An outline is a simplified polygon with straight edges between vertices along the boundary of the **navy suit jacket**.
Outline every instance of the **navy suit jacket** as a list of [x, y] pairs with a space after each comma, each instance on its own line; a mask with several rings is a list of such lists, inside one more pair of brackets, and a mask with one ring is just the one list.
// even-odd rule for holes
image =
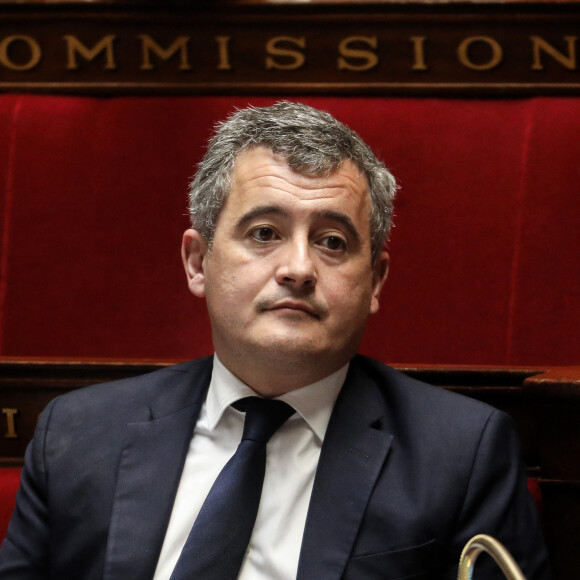
[[[475, 534], [488, 533], [500, 539], [517, 559], [529, 580], [548, 579], [547, 558], [526, 484], [512, 422], [506, 415], [484, 404], [417, 382], [373, 360], [358, 356], [351, 363], [348, 376], [334, 408], [320, 456], [303, 539], [298, 572], [298, 580], [456, 579], [458, 558], [464, 544]], [[147, 580], [154, 573], [192, 433], [211, 378], [212, 358], [177, 365], [143, 376], [79, 390], [53, 400], [43, 413], [27, 455], [15, 512], [0, 553], [0, 578], [12, 580], [52, 579], [65, 580]], [[487, 578], [504, 577], [494, 569]]]

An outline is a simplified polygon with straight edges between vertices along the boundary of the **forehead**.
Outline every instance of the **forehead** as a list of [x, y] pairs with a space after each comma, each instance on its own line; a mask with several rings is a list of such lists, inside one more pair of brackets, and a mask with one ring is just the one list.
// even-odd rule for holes
[[230, 194], [231, 201], [238, 202], [266, 196], [277, 196], [288, 201], [336, 201], [353, 207], [359, 207], [367, 211], [371, 205], [366, 177], [350, 160], [346, 160], [334, 171], [320, 175], [301, 173], [293, 170], [283, 158], [262, 146], [240, 153], [234, 166]]

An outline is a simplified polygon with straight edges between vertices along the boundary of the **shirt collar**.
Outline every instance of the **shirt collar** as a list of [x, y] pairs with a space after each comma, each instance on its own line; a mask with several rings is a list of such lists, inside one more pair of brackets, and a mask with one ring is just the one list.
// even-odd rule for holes
[[[306, 422], [321, 442], [323, 440], [336, 399], [345, 380], [348, 370], [348, 363], [339, 370], [317, 382], [286, 393], [276, 398], [285, 402], [292, 406]], [[212, 376], [206, 401], [206, 409], [209, 429], [214, 430], [226, 409], [236, 401], [248, 396], [256, 396], [255, 392], [225, 367], [216, 354], [214, 355]]]

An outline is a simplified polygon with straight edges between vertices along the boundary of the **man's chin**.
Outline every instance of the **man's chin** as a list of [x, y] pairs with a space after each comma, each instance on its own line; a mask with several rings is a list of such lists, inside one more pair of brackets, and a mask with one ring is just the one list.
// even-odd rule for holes
[[357, 348], [352, 349], [346, 345], [339, 345], [331, 341], [309, 336], [301, 336], [299, 332], [281, 334], [276, 334], [263, 337], [253, 345], [255, 354], [269, 366], [276, 366], [280, 368], [286, 368], [298, 365], [319, 367], [325, 363], [335, 367], [338, 360], [341, 364], [346, 364], [355, 353]]
[[293, 352], [302, 353], [308, 353], [320, 349], [320, 343], [309, 338], [300, 336], [299, 333], [287, 333], [283, 335], [277, 335], [265, 337], [257, 343], [261, 350], [270, 351], [279, 354], [285, 354], [289, 355]]
[[255, 351], [261, 356], [272, 360], [276, 360], [283, 364], [289, 360], [298, 361], [309, 359], [313, 357], [328, 356], [328, 350], [325, 346], [325, 341], [317, 340], [310, 336], [301, 336], [301, 333], [294, 331], [292, 332], [279, 333], [262, 336], [254, 345]]

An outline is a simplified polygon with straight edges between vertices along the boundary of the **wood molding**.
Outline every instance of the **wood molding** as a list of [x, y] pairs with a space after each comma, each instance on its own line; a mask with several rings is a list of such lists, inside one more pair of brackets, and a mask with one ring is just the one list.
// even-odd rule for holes
[[580, 94], [578, 31], [580, 8], [579, 2], [549, 3], [527, 2], [444, 3], [346, 2], [239, 2], [227, 1], [199, 4], [110, 2], [9, 3], [0, 5], [0, 91], [100, 95], [129, 95], [272, 94], [514, 96]]

